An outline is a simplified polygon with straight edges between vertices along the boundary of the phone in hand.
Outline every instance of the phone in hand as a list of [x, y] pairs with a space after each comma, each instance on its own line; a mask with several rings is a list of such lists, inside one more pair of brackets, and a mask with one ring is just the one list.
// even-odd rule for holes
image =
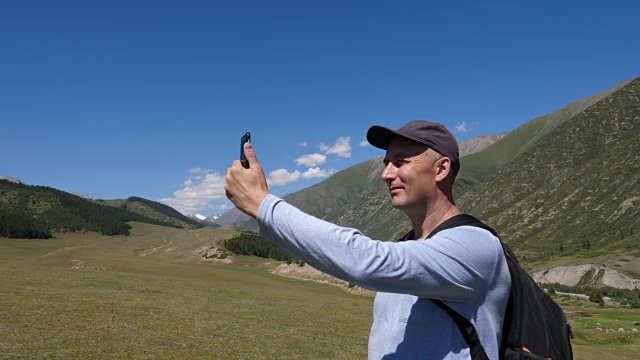
[[250, 142], [251, 134], [247, 132], [241, 137], [240, 156], [240, 160], [243, 167], [247, 169], [250, 167], [248, 160], [246, 158], [244, 150], [244, 145], [246, 142]]

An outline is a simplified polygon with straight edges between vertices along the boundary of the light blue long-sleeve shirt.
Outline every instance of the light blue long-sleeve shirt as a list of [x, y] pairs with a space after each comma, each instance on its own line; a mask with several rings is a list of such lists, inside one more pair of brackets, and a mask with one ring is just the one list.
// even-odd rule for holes
[[260, 228], [260, 234], [318, 270], [352, 283], [378, 292], [374, 302], [374, 315], [369, 341], [369, 359], [470, 359], [468, 346], [455, 322], [446, 312], [435, 305], [430, 299], [440, 299], [470, 321], [478, 332], [482, 345], [490, 359], [497, 359], [504, 316], [510, 289], [510, 277], [499, 239], [486, 230], [470, 226], [463, 226], [441, 231], [428, 240], [395, 242], [372, 240], [355, 229], [337, 226], [304, 213], [273, 195], [268, 195], [261, 204], [257, 218]]

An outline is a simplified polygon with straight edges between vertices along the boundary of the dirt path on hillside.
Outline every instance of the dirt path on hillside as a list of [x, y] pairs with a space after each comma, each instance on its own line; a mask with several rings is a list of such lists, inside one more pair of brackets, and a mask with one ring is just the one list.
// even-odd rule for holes
[[295, 264], [288, 265], [286, 264], [282, 264], [272, 269], [272, 273], [282, 276], [303, 280], [318, 282], [340, 287], [347, 292], [359, 295], [374, 297], [376, 292], [365, 289], [334, 277], [320, 271], [306, 264], [302, 267]]
[[162, 235], [162, 240], [164, 244], [147, 250], [143, 250], [139, 252], [139, 256], [144, 257], [145, 257], [154, 253], [158, 250], [165, 248], [172, 245], [174, 241], [170, 240], [167, 240], [167, 235], [166, 233]]

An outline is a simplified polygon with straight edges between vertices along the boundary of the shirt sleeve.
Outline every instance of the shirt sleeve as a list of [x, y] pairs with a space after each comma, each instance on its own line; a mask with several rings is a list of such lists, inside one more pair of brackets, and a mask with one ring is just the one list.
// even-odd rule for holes
[[484, 293], [495, 275], [502, 250], [499, 240], [488, 231], [475, 227], [465, 226], [444, 230], [427, 240], [397, 242], [388, 242], [371, 239], [355, 229], [335, 225], [307, 214], [273, 195], [268, 195], [262, 203], [257, 216], [261, 235], [313, 267], [330, 275], [375, 291], [407, 294], [452, 301], [465, 301]]

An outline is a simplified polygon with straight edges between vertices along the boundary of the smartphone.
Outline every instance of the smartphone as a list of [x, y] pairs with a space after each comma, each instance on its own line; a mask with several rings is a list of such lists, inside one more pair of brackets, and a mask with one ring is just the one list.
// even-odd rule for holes
[[243, 167], [247, 169], [250, 167], [249, 163], [246, 158], [244, 150], [244, 145], [246, 142], [250, 142], [251, 135], [248, 131], [241, 137], [240, 156], [240, 160]]

